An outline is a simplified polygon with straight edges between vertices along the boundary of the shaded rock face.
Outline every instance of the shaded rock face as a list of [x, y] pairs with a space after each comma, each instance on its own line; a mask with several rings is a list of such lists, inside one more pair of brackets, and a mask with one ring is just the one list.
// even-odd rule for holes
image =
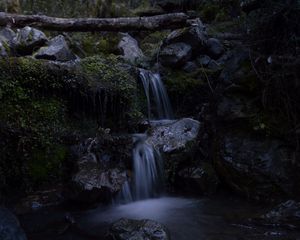
[[213, 167], [208, 163], [203, 163], [198, 166], [193, 167], [188, 167], [181, 170], [178, 174], [179, 177], [176, 184], [176, 186], [177, 184], [179, 189], [183, 189], [181, 190], [186, 193], [206, 195], [210, 195], [216, 192], [219, 182], [219, 180], [215, 171]]
[[161, 125], [157, 125], [152, 127], [151, 135], [148, 140], [155, 148], [160, 149], [165, 153], [170, 153], [184, 150], [187, 146], [188, 143], [196, 139], [200, 128], [200, 123], [197, 121], [189, 118], [185, 118], [177, 121], [173, 121], [167, 122]]
[[109, 234], [112, 239], [125, 240], [170, 240], [169, 234], [167, 228], [161, 224], [152, 220], [135, 220], [127, 219], [123, 218], [125, 219], [121, 219], [116, 222], [112, 224]]
[[293, 200], [289, 200], [280, 204], [273, 209], [267, 213], [260, 217], [259, 222], [265, 224], [269, 225], [280, 226], [295, 229], [295, 228], [300, 229], [300, 202], [297, 202]]
[[0, 239], [3, 240], [25, 240], [27, 239], [25, 234], [19, 223], [18, 219], [7, 209], [2, 207], [0, 207]]
[[269, 139], [258, 139], [241, 134], [228, 134], [224, 137], [223, 144], [223, 151], [221, 154], [221, 158], [217, 163], [217, 170], [221, 177], [236, 191], [252, 199], [263, 200], [272, 200], [280, 195], [288, 193], [292, 191], [292, 185], [290, 180], [289, 182], [289, 174], [288, 170], [291, 162], [290, 149], [286, 148], [280, 141]]
[[29, 55], [33, 53], [36, 50], [45, 45], [48, 41], [46, 35], [42, 32], [34, 28], [30, 27], [27, 26], [19, 30], [13, 40], [13, 48], [15, 49], [16, 53], [16, 54], [25, 55]]
[[217, 39], [213, 38], [209, 38], [206, 43], [207, 45], [207, 49], [208, 55], [212, 57], [214, 59], [218, 59], [224, 52], [224, 48], [221, 42]]
[[123, 54], [124, 59], [128, 61], [133, 64], [137, 63], [143, 60], [145, 57], [141, 49], [139, 48], [138, 43], [135, 39], [128, 34], [123, 34], [123, 36], [120, 41], [118, 45], [119, 50], [120, 49], [122, 56]]
[[0, 30], [0, 56], [5, 57], [10, 55], [11, 53], [11, 48], [12, 42], [16, 35], [14, 31], [11, 29], [7, 27]]
[[182, 65], [190, 59], [192, 55], [192, 51], [191, 47], [187, 44], [181, 42], [179, 43], [175, 43], [164, 47], [160, 53], [160, 59], [161, 63], [165, 66], [180, 66]]
[[77, 58], [70, 50], [66, 41], [65, 40], [64, 36], [60, 35], [50, 40], [47, 47], [43, 47], [35, 54], [35, 58], [40, 59], [44, 59], [63, 62], [74, 60]]
[[132, 148], [132, 140], [130, 137], [118, 138], [112, 138], [109, 136], [102, 136], [102, 137], [91, 139], [93, 138], [88, 139], [75, 149], [76, 153], [74, 157], [78, 159], [75, 170], [68, 187], [65, 191], [65, 196], [69, 199], [77, 202], [91, 204], [99, 202], [107, 202], [122, 189], [123, 184], [128, 180], [127, 171], [132, 158], [131, 154]]

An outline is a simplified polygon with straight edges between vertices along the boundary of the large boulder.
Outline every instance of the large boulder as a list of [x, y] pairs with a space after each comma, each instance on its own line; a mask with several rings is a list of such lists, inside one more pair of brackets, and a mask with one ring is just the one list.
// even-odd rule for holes
[[35, 54], [35, 58], [40, 59], [45, 59], [50, 60], [63, 62], [75, 60], [77, 57], [70, 50], [66, 41], [65, 40], [64, 36], [60, 35], [52, 39], [49, 42], [47, 47], [43, 47]]
[[13, 40], [14, 39], [16, 35], [14, 31], [11, 29], [7, 27], [0, 30], [0, 56], [5, 57], [11, 54], [11, 47]]
[[207, 53], [210, 57], [214, 59], [218, 59], [224, 52], [225, 51], [223, 46], [221, 42], [217, 39], [213, 38], [209, 38], [206, 43], [207, 45]]
[[13, 40], [13, 47], [16, 52], [16, 54], [21, 55], [29, 55], [43, 46], [48, 42], [48, 40], [45, 34], [37, 29], [28, 26], [18, 30], [18, 31], [14, 39]]
[[176, 185], [184, 192], [186, 193], [193, 194], [209, 195], [215, 193], [217, 189], [219, 182], [219, 180], [215, 171], [212, 165], [208, 163], [203, 163], [198, 166], [196, 166], [186, 167], [178, 172], [178, 177]]
[[270, 201], [285, 194], [291, 193], [293, 189], [290, 178], [290, 173], [289, 169], [291, 169], [292, 150], [288, 148], [281, 142], [277, 140], [254, 137], [241, 132], [237, 133], [232, 132], [225, 135], [222, 142], [223, 148], [221, 154], [216, 163], [218, 173], [233, 190], [252, 199]]
[[181, 151], [184, 151], [188, 144], [189, 143], [196, 140], [200, 127], [200, 123], [197, 121], [189, 118], [186, 118], [175, 121], [164, 121], [160, 123], [159, 121], [154, 124], [152, 128], [150, 138], [149, 136], [148, 141], [156, 148], [160, 150], [165, 153], [169, 153]]
[[133, 64], [138, 63], [144, 59], [145, 57], [141, 49], [139, 48], [138, 43], [135, 39], [128, 34], [123, 34], [123, 36], [120, 41], [118, 45], [118, 47], [120, 50], [125, 60], [126, 60]]
[[98, 138], [91, 138], [87, 139], [73, 149], [73, 154], [75, 159], [77, 158], [75, 169], [68, 186], [65, 191], [65, 196], [69, 199], [81, 203], [91, 204], [99, 202], [108, 202], [119, 192], [128, 179], [127, 174], [128, 165], [131, 164], [132, 158], [132, 151], [133, 145], [131, 136], [118, 137], [118, 136], [113, 137], [108, 134], [108, 128], [105, 133], [101, 133]]
[[3, 240], [25, 240], [27, 239], [25, 234], [19, 223], [18, 219], [7, 209], [2, 207], [0, 207], [0, 239]]
[[166, 227], [159, 223], [152, 220], [145, 219], [143, 220], [137, 220], [127, 219], [123, 218], [112, 224], [109, 233], [112, 239], [125, 240], [170, 240], [169, 233], [168, 229]]
[[163, 48], [160, 52], [159, 58], [162, 65], [167, 66], [173, 67], [176, 66], [181, 66], [183, 65], [191, 58], [192, 54], [192, 49], [189, 45], [182, 42], [177, 43], [171, 44]]
[[289, 200], [287, 201], [282, 203], [277, 206], [262, 216], [257, 220], [261, 223], [265, 224], [269, 226], [271, 225], [276, 226], [280, 226], [295, 229], [295, 228], [300, 229], [300, 202], [297, 202], [293, 200]]
[[91, 203], [99, 201], [108, 201], [121, 190], [123, 185], [127, 180], [127, 175], [126, 171], [117, 168], [113, 169], [103, 169], [96, 163], [89, 162], [91, 163], [86, 163], [81, 166], [79, 171], [73, 176], [72, 181], [73, 188], [71, 199], [80, 202], [87, 203]]

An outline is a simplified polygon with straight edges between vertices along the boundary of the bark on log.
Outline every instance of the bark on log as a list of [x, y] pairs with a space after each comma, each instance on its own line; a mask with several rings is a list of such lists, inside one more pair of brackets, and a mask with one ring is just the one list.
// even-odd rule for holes
[[22, 27], [27, 26], [35, 27], [47, 30], [62, 31], [77, 31], [81, 32], [94, 31], [133, 31], [149, 30], [172, 29], [181, 28], [188, 25], [188, 16], [183, 13], [176, 13], [166, 14], [148, 17], [132, 17], [110, 18], [58, 18], [41, 15], [27, 15], [9, 14], [4, 12], [0, 12], [0, 26]]

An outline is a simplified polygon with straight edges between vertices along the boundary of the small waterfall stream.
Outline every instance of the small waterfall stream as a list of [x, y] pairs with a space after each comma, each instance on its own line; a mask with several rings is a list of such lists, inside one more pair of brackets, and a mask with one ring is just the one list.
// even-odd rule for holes
[[[139, 69], [140, 73], [140, 78], [143, 84], [144, 89], [147, 100], [148, 118], [149, 120], [152, 119], [152, 114], [153, 114], [155, 118], [153, 119], [172, 119], [173, 117], [173, 113], [170, 101], [167, 93], [163, 83], [161, 80], [160, 74], [151, 72], [151, 71], [143, 69]], [[154, 101], [155, 104], [151, 103]]]
[[[121, 202], [130, 202], [133, 200], [138, 200], [145, 199], [157, 196], [161, 191], [163, 184], [163, 160], [159, 153], [151, 144], [147, 143], [147, 134], [134, 134], [133, 137], [134, 144], [133, 155], [133, 183], [130, 187], [128, 182], [125, 183], [120, 195]], [[173, 117], [173, 114], [170, 102], [165, 88], [159, 74], [144, 69], [140, 69], [140, 78], [142, 82], [147, 100], [148, 118], [150, 122], [152, 116], [157, 116], [152, 120], [164, 121]]]

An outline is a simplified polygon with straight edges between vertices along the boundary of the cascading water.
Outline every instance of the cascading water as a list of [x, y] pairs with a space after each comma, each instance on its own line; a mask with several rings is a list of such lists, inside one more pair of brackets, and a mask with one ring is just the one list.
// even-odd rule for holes
[[133, 151], [134, 171], [134, 190], [133, 188], [134, 198], [137, 200], [149, 198], [154, 196], [159, 193], [161, 189], [162, 171], [163, 170], [162, 161], [160, 154], [154, 148], [154, 147], [146, 142], [147, 138], [147, 134], [135, 134], [134, 137], [135, 147]]
[[[162, 81], [161, 80], [160, 76], [158, 73], [154, 73], [148, 70], [143, 69], [139, 69], [140, 73], [140, 77], [142, 81], [145, 93], [147, 99], [148, 117], [150, 120], [153, 113], [156, 118], [157, 119], [172, 119], [173, 115], [172, 108], [166, 91]], [[152, 98], [155, 104], [154, 106], [152, 103]]]
[[[126, 181], [121, 192], [121, 202], [130, 202], [133, 200], [138, 200], [145, 199], [157, 196], [161, 191], [163, 184], [162, 185], [163, 173], [163, 162], [159, 152], [155, 150], [153, 146], [147, 142], [147, 134], [135, 134], [133, 137], [134, 144], [133, 155], [133, 179], [131, 187]], [[159, 74], [144, 69], [140, 69], [140, 78], [142, 82], [147, 100], [148, 114], [148, 118], [150, 122], [152, 116], [155, 116], [154, 120], [161, 119], [157, 121], [170, 121], [168, 119], [172, 119], [173, 115], [171, 105], [166, 91]]]

